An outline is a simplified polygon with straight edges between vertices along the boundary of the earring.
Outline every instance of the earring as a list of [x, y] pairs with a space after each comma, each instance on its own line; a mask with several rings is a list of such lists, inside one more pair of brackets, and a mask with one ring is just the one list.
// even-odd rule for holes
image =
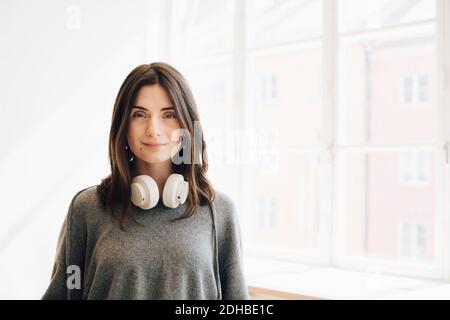
[[[132, 154], [130, 159], [129, 157], [129, 162], [130, 162], [134, 161], [134, 157]], [[128, 150], [130, 149], [129, 148], [127, 144], [125, 147], [126, 151], [127, 149], [129, 154], [130, 153], [132, 152]]]

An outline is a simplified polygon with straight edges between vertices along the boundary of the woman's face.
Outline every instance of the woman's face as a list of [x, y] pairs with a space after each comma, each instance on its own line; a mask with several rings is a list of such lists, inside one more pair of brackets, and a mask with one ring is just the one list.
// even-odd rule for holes
[[138, 92], [135, 104], [131, 110], [129, 121], [129, 127], [127, 135], [128, 144], [133, 154], [139, 159], [148, 163], [160, 163], [168, 160], [177, 153], [181, 144], [179, 141], [181, 130], [175, 130], [181, 128], [172, 102], [164, 88], [158, 83], [153, 85], [144, 85]]

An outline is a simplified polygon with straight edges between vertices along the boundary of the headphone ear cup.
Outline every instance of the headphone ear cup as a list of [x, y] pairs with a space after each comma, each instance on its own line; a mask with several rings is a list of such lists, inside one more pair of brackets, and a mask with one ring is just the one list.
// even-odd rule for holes
[[147, 175], [139, 175], [134, 178], [131, 185], [131, 202], [136, 206], [146, 210], [152, 208], [156, 206], [159, 200], [159, 192], [158, 187], [154, 179]]
[[172, 208], [176, 208], [179, 204], [183, 204], [186, 201], [188, 193], [188, 182], [184, 181], [184, 177], [179, 174], [171, 174], [167, 180], [166, 180], [163, 192], [163, 202], [166, 207]]

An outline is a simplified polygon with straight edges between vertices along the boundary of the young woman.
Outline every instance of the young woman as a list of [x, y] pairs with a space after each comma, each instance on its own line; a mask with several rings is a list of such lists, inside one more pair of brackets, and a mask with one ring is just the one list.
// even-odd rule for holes
[[109, 141], [109, 153], [111, 174], [98, 185], [89, 187], [78, 192], [72, 200], [58, 239], [57, 251], [50, 284], [42, 299], [248, 299], [248, 292], [243, 270], [240, 228], [233, 201], [225, 194], [213, 189], [206, 176], [208, 170], [206, 147], [202, 134], [197, 107], [187, 82], [177, 70], [164, 62], [139, 65], [127, 76], [118, 93], [113, 112]]

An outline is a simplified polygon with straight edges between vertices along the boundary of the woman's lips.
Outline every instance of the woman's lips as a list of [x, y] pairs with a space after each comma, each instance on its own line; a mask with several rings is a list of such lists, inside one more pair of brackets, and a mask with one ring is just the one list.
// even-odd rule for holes
[[154, 148], [165, 146], [167, 144], [145, 144], [145, 143], [143, 144], [147, 147]]

